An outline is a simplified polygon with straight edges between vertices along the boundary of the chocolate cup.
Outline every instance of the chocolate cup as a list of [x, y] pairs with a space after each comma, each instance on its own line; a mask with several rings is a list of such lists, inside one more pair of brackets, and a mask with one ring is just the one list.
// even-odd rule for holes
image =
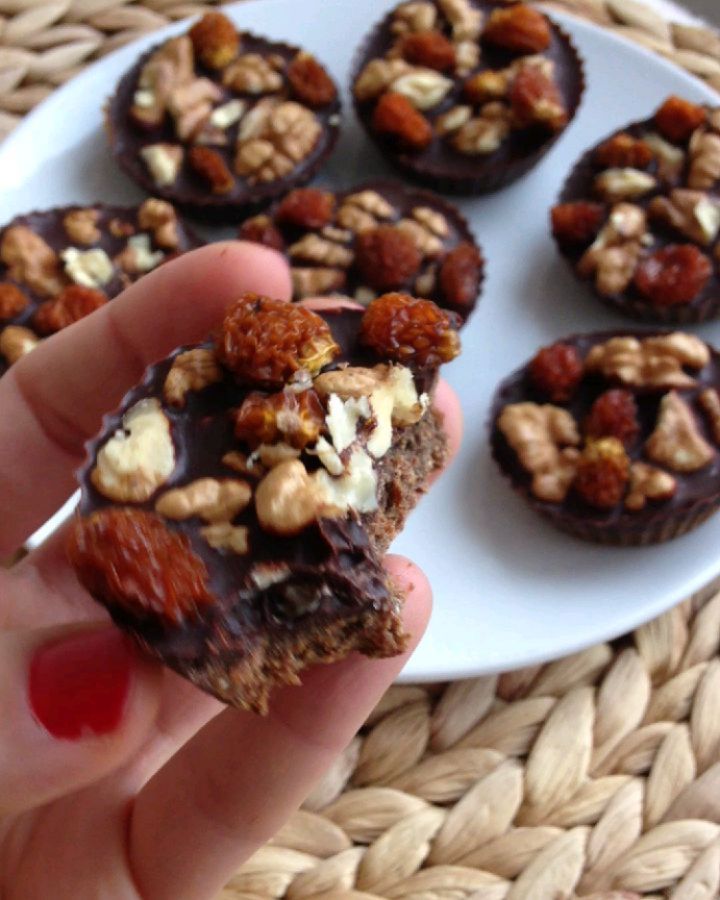
[[[445, 216], [451, 229], [447, 250], [451, 250], [461, 243], [471, 243], [481, 255], [481, 267], [476, 297], [468, 307], [445, 302], [439, 289], [434, 290], [428, 298], [441, 307], [459, 314], [463, 326], [473, 312], [481, 296], [485, 278], [485, 256], [466, 219], [457, 207], [430, 190], [404, 185], [400, 182], [387, 179], [376, 179], [359, 184], [349, 189], [335, 193], [338, 208], [345, 197], [366, 190], [371, 190], [380, 194], [398, 209], [401, 217], [408, 216], [413, 207], [421, 205], [429, 207]], [[288, 243], [299, 238], [306, 230], [274, 221], [280, 200], [267, 212]], [[352, 299], [356, 288], [363, 283], [358, 277], [353, 278], [353, 267], [349, 267], [350, 279], [342, 294]], [[417, 296], [412, 287], [412, 278], [407, 283], [396, 285], [392, 290], [404, 291]], [[338, 296], [337, 291], [326, 295], [320, 294], [317, 296]]]
[[[625, 510], [622, 504], [608, 512], [594, 509], [569, 493], [563, 503], [552, 503], [539, 500], [530, 492], [531, 476], [520, 464], [515, 453], [497, 427], [497, 420], [503, 408], [511, 403], [526, 401], [542, 403], [549, 401], [532, 387], [528, 377], [529, 361], [501, 382], [494, 396], [488, 425], [492, 455], [502, 474], [517, 494], [525, 499], [532, 509], [560, 530], [586, 541], [617, 546], [643, 546], [670, 540], [688, 532], [703, 522], [720, 508], [720, 451], [708, 431], [704, 417], [699, 413], [696, 420], [708, 441], [717, 451], [711, 464], [694, 473], [672, 473], [678, 484], [675, 496], [667, 501], [649, 501], [645, 509], [633, 512]], [[642, 447], [655, 422], [658, 404], [665, 391], [631, 390], [636, 400], [641, 428], [640, 435], [627, 450], [631, 462], [642, 461]], [[624, 386], [595, 375], [584, 378], [576, 395], [567, 404], [555, 404], [569, 410], [580, 424], [589, 410], [592, 400], [606, 389]], [[583, 357], [592, 346], [618, 336], [647, 337], [668, 333], [653, 331], [615, 331], [570, 336], [559, 340], [577, 347]], [[720, 353], [710, 346], [711, 361], [700, 373], [692, 372], [698, 383], [697, 387], [683, 392], [683, 397], [693, 396], [707, 386], [720, 388]]]
[[[444, 141], [434, 140], [428, 149], [415, 153], [398, 149], [393, 140], [378, 134], [371, 126], [371, 117], [376, 101], [358, 102], [351, 87], [356, 115], [371, 141], [377, 146], [384, 158], [406, 177], [440, 191], [456, 195], [478, 195], [493, 192], [517, 180], [533, 168], [563, 135], [571, 123], [580, 105], [585, 89], [584, 64], [569, 34], [547, 15], [552, 31], [552, 44], [543, 54], [557, 62], [561, 90], [568, 112], [568, 123], [559, 133], [551, 134], [542, 129], [525, 129], [511, 133], [496, 152], [485, 156], [474, 156], [458, 153]], [[522, 55], [485, 45], [481, 43], [481, 64], [470, 73], [460, 79], [442, 103], [430, 111], [428, 117], [432, 123], [436, 117], [462, 101], [462, 83], [475, 72], [504, 68]], [[356, 52], [352, 63], [350, 83], [352, 87], [365, 64], [389, 48], [391, 41], [390, 27], [395, 7], [368, 34]], [[474, 5], [480, 8], [486, 16], [495, 8], [506, 8], [508, 3], [489, 0], [475, 0]]]
[[[292, 188], [306, 183], [314, 177], [330, 155], [338, 139], [341, 108], [339, 97], [323, 108], [314, 111], [322, 126], [321, 136], [310, 154], [288, 175], [275, 181], [251, 186], [239, 177], [231, 194], [213, 195], [205, 182], [191, 171], [185, 161], [175, 184], [164, 187], [157, 186], [138, 153], [141, 147], [149, 143], [166, 142], [188, 146], [178, 140], [167, 114], [161, 126], [147, 129], [135, 124], [128, 117], [140, 72], [147, 59], [162, 45], [158, 44], [147, 51], [121, 79], [105, 107], [105, 127], [112, 154], [127, 176], [148, 193], [168, 200], [189, 215], [209, 223], [230, 224], [239, 217], [264, 208], [272, 201]], [[278, 42], [244, 31], [242, 35], [243, 52], [276, 53], [290, 61], [300, 51], [299, 47], [283, 42]], [[219, 151], [232, 172], [235, 141], [238, 123], [228, 128], [228, 148], [212, 147]], [[217, 82], [217, 73], [197, 63], [196, 73]], [[220, 86], [225, 95], [224, 101], [247, 97]]]
[[[720, 263], [711, 256], [714, 272], [705, 287], [690, 303], [661, 307], [654, 305], [639, 293], [632, 283], [622, 294], [603, 295], [596, 288], [592, 279], [583, 278], [576, 272], [576, 266], [585, 249], [579, 249], [563, 245], [555, 239], [558, 250], [570, 268], [575, 277], [588, 284], [589, 291], [607, 306], [632, 319], [664, 325], [700, 323], [717, 317], [720, 312]], [[638, 138], [649, 131], [658, 131], [653, 125], [654, 118], [633, 122], [613, 132], [584, 153], [572, 168], [559, 194], [558, 203], [597, 199], [592, 192], [592, 183], [595, 176], [602, 169], [593, 162], [594, 155], [599, 146], [617, 134], [626, 133]], [[653, 222], [652, 230], [657, 239], [654, 249], [659, 249], [670, 244], [694, 242], [664, 224]], [[684, 166], [680, 178], [673, 182], [666, 180], [660, 183], [660, 188], [630, 202], [645, 208], [655, 196], [666, 194], [669, 189], [681, 186], [686, 170]], [[657, 165], [653, 162], [647, 171], [657, 176]], [[710, 192], [720, 200], [720, 192]], [[699, 247], [705, 253], [708, 248]]]
[[[97, 225], [102, 229], [102, 240], [82, 249], [103, 249], [112, 260], [127, 245], [127, 237], [115, 237], [106, 230], [108, 222], [115, 217], [132, 222], [139, 231], [149, 231], [138, 228], [137, 221], [138, 206], [113, 206], [102, 204], [85, 204], [32, 211], [15, 217], [0, 230], [0, 241], [5, 230], [16, 225], [27, 226], [43, 238], [56, 253], [74, 245], [64, 230], [62, 222], [65, 215], [74, 210], [90, 208], [98, 210], [102, 216]], [[17, 316], [0, 322], [0, 330], [9, 325], [19, 325], [31, 328], [33, 316], [42, 302], [50, 298], [39, 295], [24, 284], [20, 284], [21, 289], [30, 299], [28, 306]], [[185, 252], [202, 246], [206, 243], [178, 216], [178, 232], [179, 242], [177, 251], [167, 250], [168, 255]], [[118, 295], [128, 285], [117, 275], [103, 287], [103, 292], [111, 299]], [[7, 279], [7, 267], [0, 262], [0, 282]], [[3, 358], [0, 354], [0, 375], [7, 368]], [[129, 279], [135, 282], [139, 276]]]

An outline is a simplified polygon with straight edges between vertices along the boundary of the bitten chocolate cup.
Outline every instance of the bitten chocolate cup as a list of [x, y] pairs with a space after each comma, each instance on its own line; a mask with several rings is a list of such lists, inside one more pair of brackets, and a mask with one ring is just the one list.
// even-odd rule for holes
[[119, 207], [102, 205], [72, 206], [32, 212], [16, 217], [0, 231], [0, 373], [39, 343], [41, 339], [73, 323], [114, 297], [143, 275], [170, 259], [205, 243], [179, 218], [174, 207], [166, 201], [150, 198], [137, 207]]
[[584, 153], [569, 174], [556, 205], [551, 212], [551, 227], [558, 249], [576, 276], [589, 283], [597, 299], [630, 318], [665, 324], [691, 324], [715, 318], [720, 311], [720, 257], [718, 247], [720, 224], [720, 109], [697, 105], [671, 96], [647, 119], [627, 124]]
[[306, 182], [316, 174], [334, 146], [339, 133], [340, 109], [337, 87], [317, 58], [297, 47], [238, 30], [219, 12], [210, 12], [195, 24], [188, 33], [168, 40], [145, 53], [119, 83], [106, 108], [106, 127], [113, 155], [124, 172], [143, 189], [173, 202], [187, 213], [209, 221], [229, 221], [263, 206], [293, 187]]
[[557, 528], [582, 539], [603, 544], [629, 546], [664, 542], [688, 532], [716, 512], [720, 504], [720, 355], [697, 337], [680, 332], [646, 332], [610, 332], [571, 336], [543, 350], [500, 384], [493, 402], [490, 420], [490, 441], [494, 459], [513, 489], [540, 515]]
[[510, 5], [492, 0], [464, 0], [459, 4], [432, 0], [422, 4], [402, 4], [390, 12], [370, 33], [355, 56], [352, 79], [355, 108], [364, 129], [386, 158], [407, 176], [438, 190], [460, 194], [479, 194], [494, 191], [518, 179], [534, 166], [562, 135], [578, 109], [584, 90], [583, 64], [568, 34], [548, 17], [524, 3]]
[[363, 183], [345, 191], [333, 193], [319, 188], [301, 188], [289, 193], [267, 213], [248, 218], [240, 227], [239, 237], [259, 242], [284, 252], [290, 263], [295, 300], [316, 296], [347, 296], [364, 305], [385, 291], [396, 290], [432, 300], [439, 306], [459, 314], [464, 323], [472, 312], [481, 292], [485, 265], [483, 256], [466, 221], [457, 208], [433, 192], [404, 186], [397, 182], [381, 180]]
[[400, 614], [401, 595], [382, 565], [383, 554], [448, 452], [442, 420], [430, 404], [440, 365], [460, 352], [454, 318], [429, 302], [388, 293], [363, 310], [341, 308], [315, 313], [304, 307], [249, 294], [232, 304], [216, 337], [201, 344], [181, 348], [147, 371], [143, 380], [105, 420], [100, 436], [89, 445], [89, 460], [81, 476], [82, 494], [68, 553], [82, 583], [147, 652], [225, 702], [262, 712], [275, 685], [296, 684], [305, 666], [335, 661], [355, 650], [372, 657], [394, 656], [407, 646]]

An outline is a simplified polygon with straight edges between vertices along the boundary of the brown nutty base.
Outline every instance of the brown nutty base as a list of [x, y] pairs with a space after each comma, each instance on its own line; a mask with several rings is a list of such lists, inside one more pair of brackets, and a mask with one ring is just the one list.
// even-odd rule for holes
[[258, 645], [252, 656], [234, 665], [225, 665], [222, 660], [210, 659], [204, 667], [184, 670], [179, 673], [207, 692], [233, 706], [264, 715], [268, 712], [268, 702], [272, 690], [283, 685], [297, 685], [301, 683], [299, 673], [310, 665], [335, 663], [354, 651], [376, 658], [390, 657], [403, 652], [407, 645], [408, 636], [403, 630], [400, 612], [403, 597], [396, 592], [391, 606], [380, 612], [371, 611], [363, 616], [340, 622], [329, 629], [314, 628], [306, 630], [301, 636], [293, 637], [281, 644], [266, 642]]

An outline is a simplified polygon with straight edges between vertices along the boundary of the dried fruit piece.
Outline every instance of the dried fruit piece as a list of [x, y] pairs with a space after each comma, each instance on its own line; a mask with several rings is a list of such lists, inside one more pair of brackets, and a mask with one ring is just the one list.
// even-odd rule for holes
[[642, 295], [658, 306], [666, 306], [689, 303], [702, 291], [712, 273], [712, 264], [709, 258], [692, 244], [677, 244], [667, 246], [647, 256], [640, 261], [634, 275], [634, 284]]
[[330, 222], [332, 218], [335, 204], [335, 199], [332, 193], [315, 188], [299, 188], [289, 192], [282, 200], [276, 212], [276, 221], [312, 230], [322, 228]]
[[622, 500], [630, 475], [630, 462], [621, 441], [614, 437], [605, 437], [598, 440], [589, 441], [581, 453], [577, 463], [577, 468], [573, 486], [575, 492], [588, 504], [599, 509], [611, 509]]
[[258, 243], [280, 251], [284, 250], [284, 241], [281, 233], [275, 226], [269, 216], [262, 214], [250, 218], [244, 221], [239, 229], [238, 236], [239, 239]]
[[565, 402], [571, 397], [580, 381], [583, 373], [583, 363], [576, 348], [568, 344], [558, 342], [552, 345], [540, 349], [531, 362], [529, 368], [529, 373], [533, 386], [542, 394], [546, 396], [554, 402]]
[[290, 379], [294, 372], [303, 367], [314, 374], [330, 362], [340, 351], [326, 322], [318, 315], [307, 308], [252, 294], [246, 294], [237, 300], [229, 309], [224, 321], [217, 349], [219, 359], [240, 378], [251, 383], [279, 385]]
[[551, 209], [551, 222], [553, 235], [560, 243], [581, 246], [589, 245], [598, 234], [605, 217], [605, 207], [600, 204], [581, 201], [558, 204]]
[[195, 54], [204, 65], [212, 69], [221, 69], [228, 65], [237, 55], [240, 41], [239, 35], [233, 23], [224, 15], [218, 12], [209, 12], [193, 25], [189, 32]]
[[337, 88], [325, 69], [312, 54], [302, 51], [297, 54], [288, 67], [287, 76], [294, 96], [307, 106], [314, 109], [324, 106], [332, 102], [337, 97]]
[[600, 145], [595, 152], [595, 161], [603, 167], [627, 167], [642, 169], [649, 165], [654, 157], [653, 151], [644, 140], [637, 139], [626, 133], [620, 133], [612, 137]]
[[678, 143], [686, 141], [696, 129], [706, 121], [707, 113], [703, 107], [692, 103], [682, 98], [673, 95], [667, 98], [655, 113], [655, 123], [662, 134], [671, 141]]
[[590, 438], [615, 437], [627, 446], [637, 437], [640, 427], [637, 415], [637, 406], [631, 392], [623, 389], [611, 389], [603, 393], [594, 401], [584, 426], [585, 435]]
[[80, 320], [102, 306], [107, 302], [107, 296], [101, 291], [79, 285], [71, 285], [63, 289], [56, 297], [42, 303], [35, 313], [33, 320], [35, 328], [42, 334], [49, 334], [60, 330]]
[[273, 444], [281, 440], [297, 449], [303, 449], [309, 444], [317, 441], [324, 423], [325, 412], [317, 394], [313, 389], [299, 393], [287, 390], [270, 395], [254, 392], [248, 395], [234, 415], [235, 426], [234, 433], [239, 440], [244, 441], [254, 448], [262, 444]]
[[364, 281], [370, 286], [379, 290], [399, 286], [415, 275], [419, 269], [422, 261], [422, 256], [411, 236], [397, 227], [389, 225], [383, 225], [363, 232], [357, 236], [355, 263]]
[[28, 304], [28, 299], [22, 291], [16, 285], [6, 282], [0, 283], [0, 320], [7, 320], [13, 318], [24, 310]]
[[518, 127], [543, 126], [554, 132], [563, 129], [568, 121], [568, 114], [560, 91], [556, 83], [538, 67], [528, 66], [521, 69], [512, 85], [509, 96], [511, 109], [514, 122]]
[[214, 603], [207, 587], [208, 573], [202, 560], [193, 553], [188, 537], [169, 530], [159, 516], [149, 512], [119, 508], [105, 508], [76, 521], [71, 532], [68, 547], [68, 557], [84, 587], [94, 596], [113, 606], [118, 606], [135, 616], [160, 615], [172, 624], [179, 624], [186, 618], [196, 616], [202, 608]]
[[436, 366], [443, 362], [448, 362], [458, 355], [460, 348], [459, 338], [455, 326], [454, 317], [437, 307], [432, 301], [414, 298], [408, 295], [399, 293], [387, 293], [371, 302], [363, 316], [360, 334], [361, 341], [381, 355], [403, 362], [413, 362], [421, 366]]
[[400, 51], [404, 59], [411, 63], [440, 71], [452, 69], [455, 64], [456, 55], [454, 46], [443, 34], [437, 31], [426, 31], [407, 34], [401, 42]]
[[401, 94], [389, 92], [381, 96], [373, 112], [372, 123], [374, 129], [379, 132], [396, 138], [409, 148], [417, 150], [423, 149], [432, 141], [433, 133], [432, 126], [426, 117], [413, 106], [409, 99]]
[[188, 153], [188, 161], [192, 169], [210, 184], [213, 194], [223, 194], [231, 192], [235, 185], [235, 178], [221, 155], [216, 151], [204, 146], [192, 146]]
[[443, 260], [438, 275], [440, 290], [445, 301], [449, 304], [462, 308], [469, 307], [477, 297], [483, 265], [482, 256], [476, 247], [468, 242], [463, 242], [448, 253]]
[[505, 9], [495, 9], [489, 17], [482, 34], [483, 40], [490, 44], [521, 53], [536, 53], [547, 49], [551, 41], [551, 30], [547, 18], [535, 9], [522, 2]]

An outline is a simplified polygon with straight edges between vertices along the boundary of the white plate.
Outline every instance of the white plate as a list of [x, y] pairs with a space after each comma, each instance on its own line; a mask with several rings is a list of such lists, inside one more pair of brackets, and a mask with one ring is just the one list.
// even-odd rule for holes
[[[445, 371], [463, 401], [467, 428], [461, 456], [414, 513], [393, 549], [421, 562], [435, 591], [435, 608], [429, 632], [403, 674], [404, 680], [457, 678], [513, 668], [564, 654], [623, 632], [664, 610], [720, 573], [720, 514], [688, 536], [663, 546], [640, 549], [610, 549], [585, 544], [555, 532], [527, 509], [498, 475], [488, 455], [485, 426], [490, 398], [496, 383], [544, 344], [573, 331], [625, 326], [629, 323], [595, 303], [565, 270], [548, 235], [547, 213], [571, 164], [584, 148], [629, 120], [646, 117], [668, 93], [677, 92], [695, 101], [717, 101], [716, 94], [652, 54], [578, 20], [557, 16], [572, 33], [586, 62], [588, 87], [580, 113], [554, 149], [530, 175], [496, 195], [460, 203], [488, 257], [488, 276], [482, 300], [464, 335], [464, 355]], [[0, 148], [0, 199], [2, 219], [30, 209], [72, 202], [133, 202], [142, 196], [114, 167], [102, 135], [100, 107], [119, 77], [143, 49], [164, 35], [158, 32], [96, 64], [52, 96], [18, 128]], [[333, 75], [344, 85], [352, 50], [373, 22], [391, 5], [389, 1], [304, 0], [301, 16], [294, 0], [262, 0], [240, 4], [231, 12], [238, 25], [304, 45], [328, 63]], [[346, 103], [345, 131], [324, 178], [339, 188], [389, 171], [355, 123]], [[705, 339], [720, 341], [719, 324], [697, 329]]]

